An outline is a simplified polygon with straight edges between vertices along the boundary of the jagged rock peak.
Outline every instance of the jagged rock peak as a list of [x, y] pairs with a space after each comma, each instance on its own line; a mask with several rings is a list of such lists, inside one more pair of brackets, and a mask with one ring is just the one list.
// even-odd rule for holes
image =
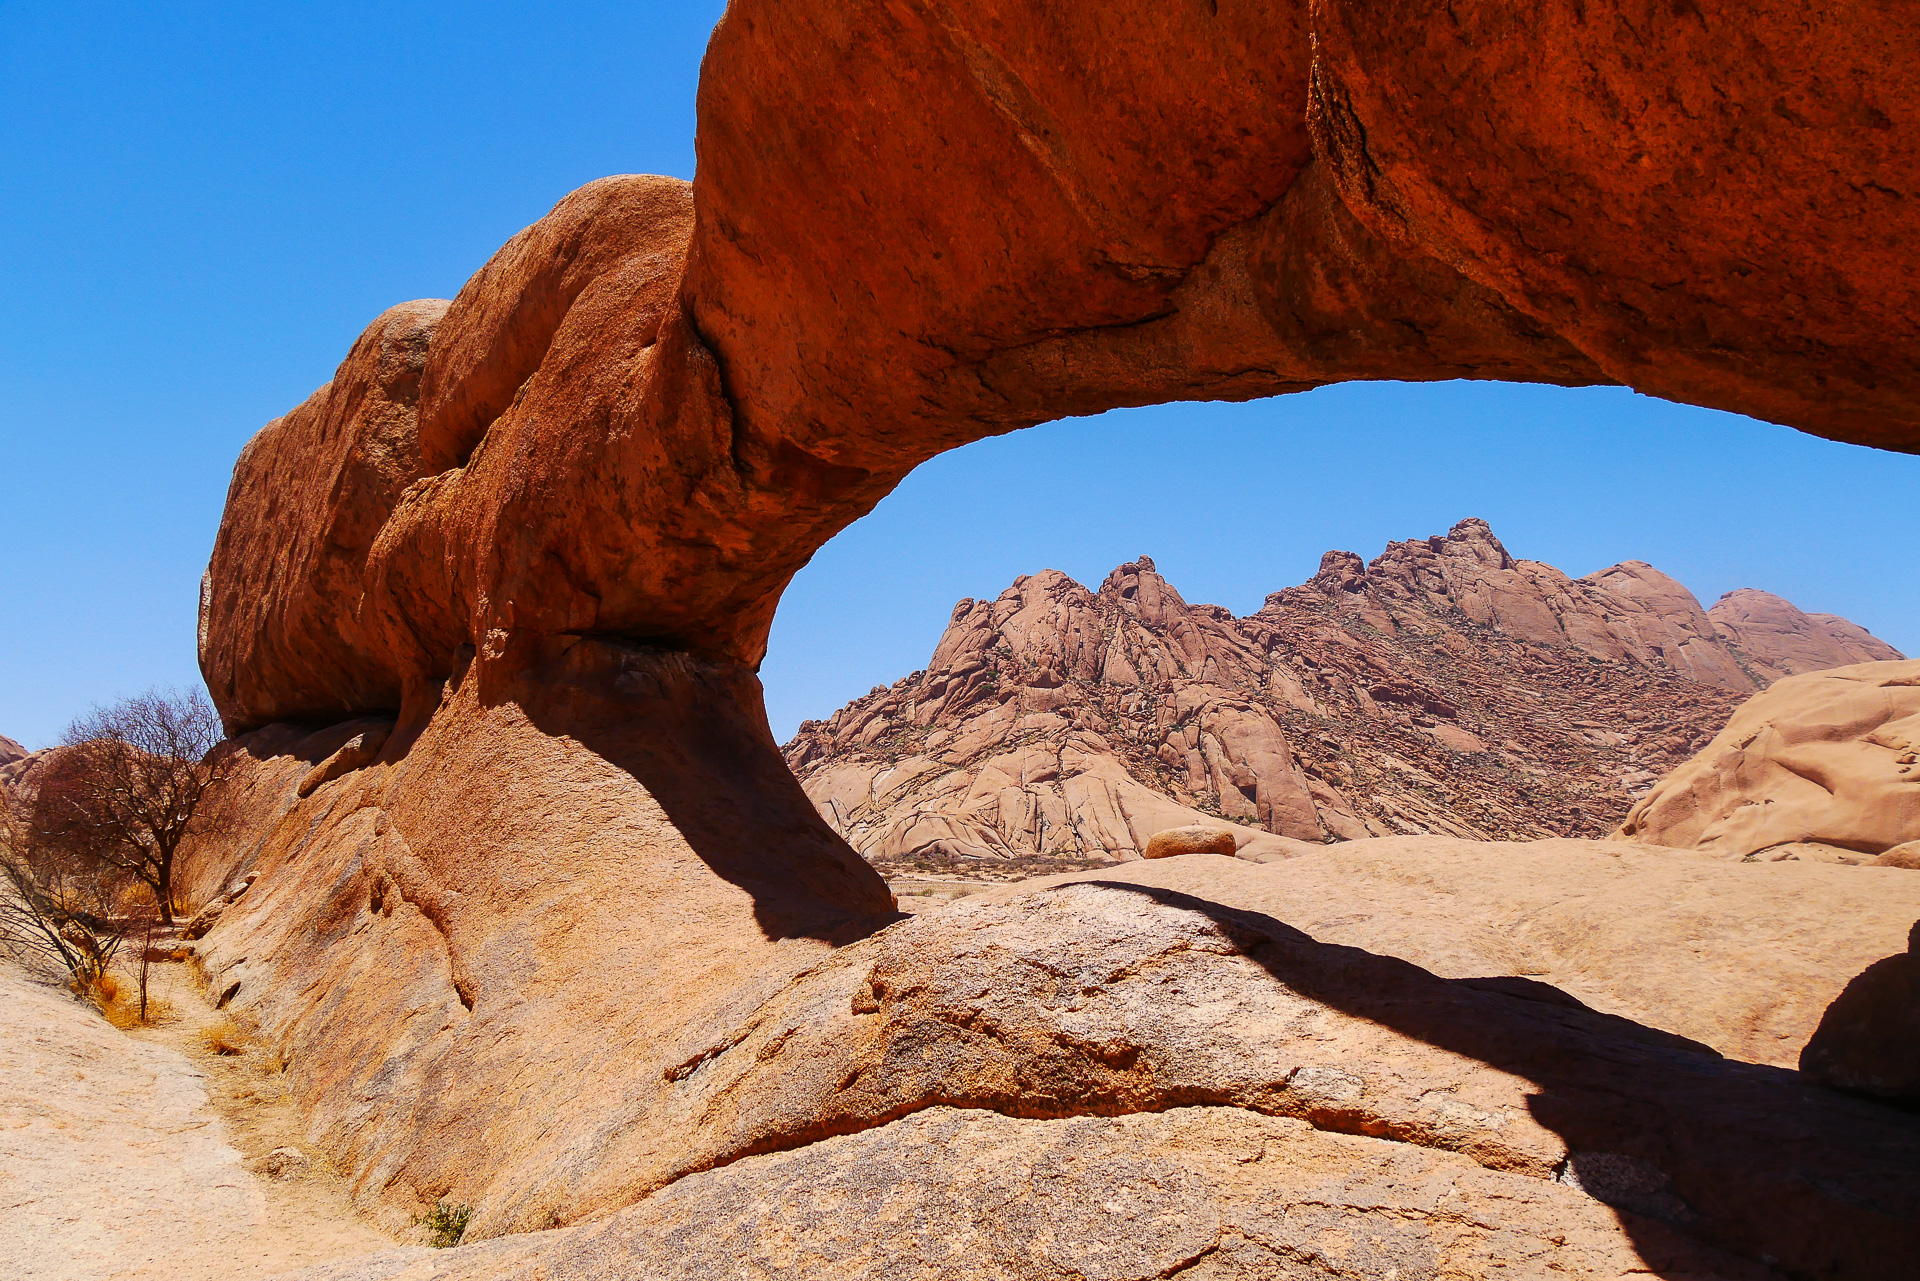
[[1309, 582], [1272, 595], [1259, 613], [1240, 619], [1219, 605], [1189, 604], [1145, 556], [1116, 567], [1094, 592], [1052, 568], [1019, 578], [993, 601], [962, 600], [926, 669], [850, 703], [826, 723], [806, 722], [784, 751], [827, 821], [876, 862], [1027, 857], [1066, 863], [1134, 858], [1158, 828], [1223, 819], [1269, 835], [1317, 842], [1416, 831], [1476, 837], [1597, 834], [1619, 820], [1653, 781], [1716, 731], [1736, 703], [1787, 663], [1838, 645], [1845, 620], [1822, 624], [1774, 597], [1751, 599], [1721, 627], [1684, 586], [1642, 561], [1625, 561], [1576, 581], [1550, 565], [1514, 558], [1484, 519], [1467, 518], [1443, 535], [1391, 543], [1370, 563], [1351, 551], [1330, 550]]

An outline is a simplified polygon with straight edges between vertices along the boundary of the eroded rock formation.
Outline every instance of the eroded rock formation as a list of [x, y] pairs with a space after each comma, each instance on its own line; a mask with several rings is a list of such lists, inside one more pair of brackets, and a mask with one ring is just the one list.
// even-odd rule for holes
[[[1920, 449], [1906, 185], [1915, 157], [1914, 28], [1892, 9], [1747, 6], [1426, 10], [1360, 0], [1269, 6], [738, 3], [716, 29], [701, 76], [699, 182], [617, 177], [583, 188], [506, 246], [452, 301], [402, 304], [371, 326], [327, 388], [261, 433], [240, 459], [203, 596], [202, 669], [247, 761], [236, 826], [195, 853], [187, 879], [211, 892], [251, 869], [260, 877], [205, 940], [215, 983], [287, 1051], [317, 1139], [351, 1170], [367, 1203], [399, 1217], [440, 1196], [473, 1202], [475, 1237], [631, 1209], [638, 1232], [566, 1238], [617, 1272], [675, 1222], [729, 1222], [728, 1257], [798, 1249], [813, 1275], [875, 1275], [875, 1254], [829, 1259], [744, 1188], [820, 1188], [816, 1142], [965, 1187], [991, 1151], [1028, 1164], [1186, 1151], [1139, 1223], [1201, 1205], [1235, 1226], [1186, 1260], [1124, 1235], [1110, 1276], [1228, 1268], [1246, 1243], [1311, 1271], [1338, 1270], [1298, 1172], [1322, 1161], [1362, 1178], [1382, 1150], [1290, 1129], [1382, 1127], [1408, 1174], [1380, 1204], [1434, 1205], [1439, 1239], [1396, 1238], [1393, 1252], [1473, 1267], [1536, 1259], [1543, 1240], [1575, 1267], [1651, 1266], [1710, 1276], [1875, 1275], [1916, 1251], [1915, 1125], [1536, 992], [1491, 991], [1316, 941], [1211, 902], [1090, 886], [896, 924], [883, 883], [817, 816], [770, 740], [753, 674], [781, 588], [815, 549], [938, 451], [1062, 415], [1173, 398], [1253, 398], [1355, 377], [1614, 381], [1874, 445]], [[999, 1245], [967, 1253], [1005, 1275], [1063, 1275], [1010, 1212]], [[1577, 1225], [1557, 1238], [1502, 1225], [1451, 1236], [1449, 1198]], [[573, 1246], [548, 1236], [431, 1265], [529, 1272]], [[391, 725], [376, 758], [305, 781], [359, 735]], [[1253, 1179], [1217, 1153], [1272, 1135], [1277, 1166]], [[1313, 1057], [1332, 1046], [1391, 1067], [1375, 1098], [1370, 1077]], [[1083, 1119], [1195, 1104], [1194, 1120]], [[1296, 1234], [1250, 1228], [1248, 1205], [1293, 1218]], [[1570, 1187], [1622, 1209], [1560, 1214]], [[946, 1104], [966, 1108], [930, 1166]], [[1334, 1232], [1375, 1221], [1341, 1201]]]
[[1741, 705], [1722, 731], [1694, 757], [1664, 778], [1637, 804], [1621, 826], [1621, 834], [1641, 840], [1746, 859], [1809, 857], [1865, 862], [1920, 838], [1920, 664], [1912, 661], [1863, 664], [1788, 677]]
[[1311, 582], [1273, 594], [1258, 613], [1239, 619], [1217, 605], [1188, 605], [1147, 559], [1116, 568], [1096, 595], [1053, 570], [1021, 579], [994, 601], [961, 601], [927, 668], [801, 728], [784, 752], [826, 821], [880, 867], [985, 859], [1036, 859], [1057, 864], [1133, 858], [1159, 829], [1211, 818], [1307, 842], [1425, 831], [1480, 839], [1605, 834], [1651, 784], [1719, 730], [1739, 698], [1795, 664], [1848, 646], [1899, 655], [1841, 618], [1817, 624], [1775, 596], [1774, 616], [1798, 621], [1788, 630], [1747, 628], [1739, 642], [1677, 582], [1642, 562], [1625, 562], [1575, 581], [1551, 566], [1513, 558], [1482, 520], [1464, 520], [1444, 536], [1394, 543], [1369, 564], [1350, 552], [1328, 552]]
[[1849, 620], [1830, 614], [1805, 614], [1780, 597], [1753, 589], [1740, 589], [1724, 595], [1707, 613], [1717, 635], [1746, 654], [1752, 673], [1769, 681], [1784, 676], [1861, 663], [1899, 660], [1905, 656]]

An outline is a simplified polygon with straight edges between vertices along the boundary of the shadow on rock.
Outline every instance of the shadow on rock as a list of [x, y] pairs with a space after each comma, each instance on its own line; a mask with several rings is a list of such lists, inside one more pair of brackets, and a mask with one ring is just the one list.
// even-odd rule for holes
[[1791, 1071], [1730, 1061], [1698, 1043], [1595, 1010], [1549, 985], [1513, 977], [1445, 980], [1405, 961], [1317, 940], [1275, 919], [1173, 891], [1113, 881], [1086, 881], [1205, 915], [1242, 942], [1248, 955], [1288, 988], [1330, 1007], [1533, 1082], [1539, 1087], [1528, 1102], [1536, 1120], [1562, 1137], [1571, 1154], [1555, 1176], [1615, 1208], [1628, 1232], [1658, 1238], [1650, 1219], [1801, 1278], [1889, 1278], [1909, 1276], [1920, 1251], [1920, 1120], [1811, 1087]]
[[572, 738], [634, 778], [657, 801], [686, 843], [715, 874], [753, 896], [755, 921], [769, 938], [812, 937], [840, 945], [856, 940], [899, 918], [885, 883], [819, 816], [780, 755], [766, 721], [759, 679], [743, 665], [596, 637], [563, 636], [543, 639], [521, 676], [481, 673], [483, 702], [516, 701], [543, 733]]
[[1808, 1077], [1839, 1090], [1877, 1099], [1909, 1111], [1920, 1112], [1920, 921], [1910, 931], [1908, 951], [1877, 961], [1852, 980], [1828, 1008], [1800, 1057], [1800, 1070]]

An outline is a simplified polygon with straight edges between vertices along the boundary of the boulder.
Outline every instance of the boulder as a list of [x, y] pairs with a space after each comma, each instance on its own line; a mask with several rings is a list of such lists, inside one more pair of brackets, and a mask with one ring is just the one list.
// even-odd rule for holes
[[392, 725], [379, 723], [356, 733], [325, 759], [311, 769], [302, 779], [297, 790], [303, 797], [311, 794], [326, 783], [365, 766], [375, 760], [389, 737]]
[[181, 929], [181, 939], [190, 941], [203, 939], [219, 921], [226, 911], [244, 894], [257, 878], [257, 872], [248, 872], [230, 884], [225, 891], [207, 902]]
[[1920, 870], [1920, 840], [1906, 842], [1890, 848], [1878, 855], [1873, 861], [1876, 866], [1900, 868], [1911, 870]]
[[1148, 859], [1164, 858], [1187, 854], [1206, 853], [1234, 856], [1238, 849], [1234, 832], [1226, 828], [1201, 825], [1192, 825], [1161, 830], [1151, 837], [1142, 856]]
[[1619, 829], [1621, 835], [1662, 845], [1708, 851], [1736, 858], [1766, 858], [1811, 846], [1855, 853], [1862, 862], [1920, 838], [1920, 765], [1913, 764], [1920, 741], [1920, 660], [1861, 664], [1784, 678], [1740, 706], [1722, 731], [1695, 756], [1660, 780], [1629, 814]]

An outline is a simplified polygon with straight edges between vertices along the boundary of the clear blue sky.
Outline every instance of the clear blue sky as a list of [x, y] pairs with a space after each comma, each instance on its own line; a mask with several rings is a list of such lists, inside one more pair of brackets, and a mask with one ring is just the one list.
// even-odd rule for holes
[[[693, 93], [700, 53], [719, 4], [77, 5], [8, 0], [0, 19], [0, 481], [0, 733], [43, 745], [87, 705], [154, 685], [194, 683], [194, 602], [233, 459], [249, 434], [326, 380], [360, 328], [394, 301], [452, 294], [499, 244], [577, 185], [612, 172], [692, 174]], [[1050, 425], [937, 458], [815, 559], [786, 598], [764, 674], [776, 733], [923, 665], [956, 598], [995, 595], [1016, 575], [1051, 565], [1093, 584], [1115, 563], [1149, 553], [1189, 598], [1251, 611], [1269, 591], [1303, 580], [1329, 546], [1374, 554], [1386, 540], [1439, 532], [1465, 514], [1487, 517], [1512, 550], [1580, 574], [1624, 558], [1648, 559], [1687, 583], [1705, 601], [1748, 584], [1857, 620], [1905, 651], [1920, 653], [1920, 610], [1909, 525], [1920, 460], [1830, 444], [1780, 428], [1605, 390], [1377, 384], [1243, 406], [1173, 406]]]

